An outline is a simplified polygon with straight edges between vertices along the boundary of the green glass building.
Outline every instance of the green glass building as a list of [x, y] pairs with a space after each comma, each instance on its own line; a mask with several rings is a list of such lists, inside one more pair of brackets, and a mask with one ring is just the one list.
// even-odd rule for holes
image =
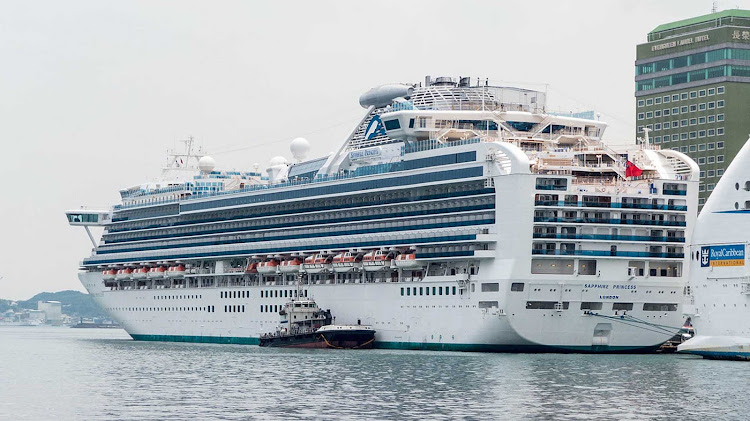
[[698, 162], [700, 170], [699, 204], [703, 204], [731, 161], [750, 135], [750, 10], [728, 10], [657, 26], [648, 34], [646, 43], [637, 46], [636, 61], [636, 99], [637, 137], [644, 137], [644, 128], [649, 129], [650, 143], [685, 153]]

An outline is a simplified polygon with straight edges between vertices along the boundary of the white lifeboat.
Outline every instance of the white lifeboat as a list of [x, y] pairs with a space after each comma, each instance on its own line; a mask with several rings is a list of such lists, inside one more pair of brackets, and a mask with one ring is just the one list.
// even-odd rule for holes
[[186, 271], [185, 266], [181, 264], [173, 266], [172, 266], [167, 270], [166, 275], [168, 277], [181, 277], [185, 275]]
[[361, 269], [362, 265], [361, 261], [358, 261], [358, 254], [350, 252], [343, 252], [333, 257], [332, 263], [332, 267], [335, 272], [343, 273], [357, 270]]
[[167, 269], [163, 266], [157, 266], [149, 269], [148, 276], [149, 279], [160, 278], [166, 277], [165, 276]]
[[276, 259], [269, 259], [258, 264], [257, 269], [258, 273], [267, 274], [276, 273], [279, 263]]
[[331, 262], [331, 258], [325, 254], [320, 253], [315, 255], [307, 257], [304, 261], [303, 267], [306, 272], [311, 273], [319, 273], [327, 271], [330, 271], [332, 267]]
[[423, 262], [416, 260], [416, 253], [412, 252], [413, 253], [406, 253], [396, 256], [395, 261], [395, 266], [398, 268], [410, 269], [413, 268], [421, 268], [425, 266]]
[[149, 268], [144, 266], [145, 267], [140, 267], [135, 269], [132, 273], [133, 280], [134, 279], [142, 279], [146, 278], [149, 270]]
[[391, 265], [391, 261], [393, 257], [392, 253], [388, 251], [378, 250], [367, 253], [363, 256], [363, 266], [366, 271], [377, 271], [381, 270], [390, 269]]
[[117, 271], [116, 276], [115, 274], [115, 279], [120, 280], [128, 279], [130, 278], [132, 273], [132, 269], [128, 268], [124, 268]]
[[102, 276], [103, 280], [111, 280], [115, 279], [117, 272], [115, 269], [107, 269], [102, 272]]
[[287, 260], [282, 261], [279, 265], [279, 270], [283, 273], [294, 273], [299, 272], [302, 264], [302, 260], [298, 257], [294, 257]]

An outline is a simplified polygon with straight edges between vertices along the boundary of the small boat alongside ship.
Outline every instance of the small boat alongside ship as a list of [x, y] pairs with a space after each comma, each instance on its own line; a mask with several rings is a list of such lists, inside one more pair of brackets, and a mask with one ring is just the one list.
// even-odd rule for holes
[[279, 312], [280, 318], [280, 324], [275, 332], [261, 335], [259, 346], [266, 347], [313, 348], [360, 349], [371, 348], [374, 341], [375, 331], [371, 326], [355, 325], [333, 325], [334, 318], [329, 310], [320, 309], [313, 299], [301, 299], [287, 302]]

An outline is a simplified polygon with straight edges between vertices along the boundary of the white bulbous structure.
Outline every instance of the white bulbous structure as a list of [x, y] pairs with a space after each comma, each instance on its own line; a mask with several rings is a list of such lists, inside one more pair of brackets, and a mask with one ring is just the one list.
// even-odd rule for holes
[[298, 161], [301, 161], [305, 159], [310, 149], [310, 145], [308, 141], [304, 138], [299, 137], [293, 140], [290, 145], [290, 150], [294, 159]]
[[271, 167], [288, 164], [287, 163], [287, 159], [282, 156], [276, 156], [270, 160], [270, 165]]
[[212, 157], [208, 156], [204, 156], [199, 160], [198, 165], [201, 172], [208, 173], [212, 171], [215, 167], [215, 161]]

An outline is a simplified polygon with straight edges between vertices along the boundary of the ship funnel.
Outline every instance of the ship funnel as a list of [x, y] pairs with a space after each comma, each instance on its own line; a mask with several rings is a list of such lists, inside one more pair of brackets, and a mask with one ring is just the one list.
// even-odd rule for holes
[[361, 95], [359, 99], [360, 104], [363, 108], [367, 108], [371, 106], [380, 107], [390, 104], [394, 98], [400, 97], [409, 98], [413, 92], [413, 87], [408, 85], [398, 84], [387, 84], [371, 89], [367, 92]]

